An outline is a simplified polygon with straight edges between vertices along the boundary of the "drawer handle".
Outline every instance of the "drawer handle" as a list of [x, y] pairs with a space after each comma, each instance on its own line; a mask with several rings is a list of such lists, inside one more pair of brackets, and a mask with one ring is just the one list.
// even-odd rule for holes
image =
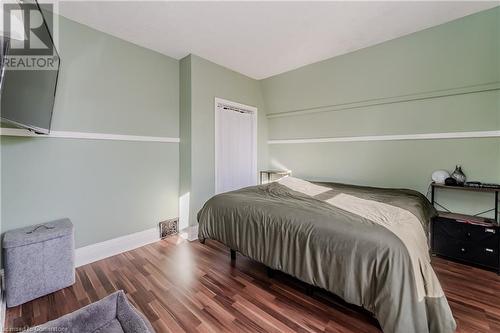
[[490, 233], [491, 233], [495, 234], [495, 232], [496, 234], [495, 229], [491, 228], [485, 228], [485, 232]]
[[488, 252], [492, 253], [495, 251], [493, 249], [489, 248], [485, 248], [485, 251]]

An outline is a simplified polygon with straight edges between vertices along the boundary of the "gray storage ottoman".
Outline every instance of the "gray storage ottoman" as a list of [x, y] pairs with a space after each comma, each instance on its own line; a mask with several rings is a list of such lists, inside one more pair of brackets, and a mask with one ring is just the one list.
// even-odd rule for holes
[[4, 256], [4, 266], [6, 289], [6, 299], [7, 307], [16, 306], [74, 284], [75, 280], [74, 257], [74, 229], [70, 219], [62, 219], [29, 227], [17, 229], [6, 232], [3, 240]]

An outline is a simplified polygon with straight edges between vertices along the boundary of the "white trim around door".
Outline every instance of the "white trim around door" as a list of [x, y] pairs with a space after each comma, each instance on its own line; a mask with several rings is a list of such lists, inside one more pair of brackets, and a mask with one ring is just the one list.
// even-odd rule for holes
[[253, 124], [253, 136], [252, 169], [254, 176], [254, 185], [257, 185], [257, 148], [258, 140], [257, 136], [258, 130], [258, 107], [250, 106], [216, 97], [214, 105], [214, 141], [215, 149], [214, 164], [215, 194], [221, 193], [218, 187], [218, 178], [217, 174], [218, 168], [218, 148], [219, 136], [218, 134], [219, 108], [227, 108], [238, 112], [251, 113], [253, 116], [252, 120]]

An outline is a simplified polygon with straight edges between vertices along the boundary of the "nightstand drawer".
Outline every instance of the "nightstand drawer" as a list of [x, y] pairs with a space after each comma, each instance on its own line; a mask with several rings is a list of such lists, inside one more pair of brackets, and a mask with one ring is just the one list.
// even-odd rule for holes
[[433, 223], [433, 228], [434, 236], [440, 236], [444, 239], [453, 240], [476, 243], [485, 247], [489, 247], [498, 248], [500, 236], [498, 233], [498, 229], [484, 226], [455, 222], [457, 221], [437, 217]]
[[470, 225], [465, 225], [463, 231], [463, 239], [474, 242], [481, 243], [484, 245], [489, 245], [493, 246], [498, 243], [499, 236], [495, 228], [490, 228], [482, 226]]
[[448, 255], [451, 257], [480, 265], [496, 268], [498, 264], [499, 257], [498, 256], [498, 249], [481, 246], [476, 245], [468, 243], [460, 243], [459, 243], [451, 247], [444, 252], [449, 251], [449, 254], [443, 253], [443, 255]]
[[450, 238], [441, 233], [436, 233], [434, 236], [433, 252], [440, 255], [488, 267], [493, 268], [497, 268], [499, 263], [499, 246], [497, 242], [492, 246], [481, 243], [468, 242]]
[[[467, 184], [471, 186], [451, 186], [433, 182], [431, 185], [431, 204], [445, 209], [447, 211], [438, 211], [436, 215], [432, 220], [430, 235], [432, 253], [450, 258], [459, 260], [465, 263], [479, 265], [485, 268], [494, 269], [500, 276], [500, 223], [499, 204], [500, 188], [493, 186], [481, 186], [475, 187], [473, 183]], [[437, 189], [456, 191], [461, 191], [471, 193], [476, 193], [491, 194], [491, 199], [493, 199], [493, 204], [491, 209], [475, 215], [453, 212], [446, 209], [435, 200]], [[480, 216], [489, 211], [494, 212], [488, 217]]]

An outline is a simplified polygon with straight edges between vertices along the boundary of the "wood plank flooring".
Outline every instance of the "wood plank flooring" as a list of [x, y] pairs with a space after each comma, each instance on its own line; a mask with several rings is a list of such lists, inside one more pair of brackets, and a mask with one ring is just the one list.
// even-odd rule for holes
[[[158, 242], [78, 268], [76, 285], [24, 304], [7, 310], [7, 330], [37, 325], [56, 318], [97, 300], [119, 289], [123, 289], [132, 303], [148, 317], [157, 332], [353, 332], [360, 333], [381, 332], [376, 320], [359, 308], [348, 304], [321, 290], [308, 297], [306, 285], [282, 273], [275, 274], [272, 279], [267, 277], [265, 267], [238, 254], [235, 266], [231, 265], [228, 249], [217, 242], [207, 241], [205, 245], [195, 242], [187, 242], [175, 236], [166, 240]], [[435, 258], [433, 265], [441, 281], [461, 333], [487, 333], [500, 332], [500, 278], [494, 273]]]

